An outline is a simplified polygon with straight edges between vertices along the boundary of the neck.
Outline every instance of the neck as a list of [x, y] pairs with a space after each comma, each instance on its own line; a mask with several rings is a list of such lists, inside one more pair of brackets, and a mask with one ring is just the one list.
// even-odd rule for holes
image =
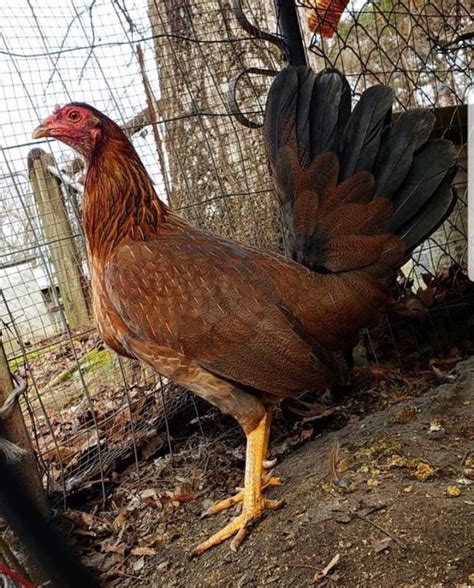
[[160, 224], [167, 214], [167, 206], [158, 199], [151, 180], [131, 143], [124, 137], [106, 139], [101, 146], [92, 156], [89, 162], [85, 185], [85, 193], [83, 207], [84, 226], [91, 255], [96, 256], [109, 254], [120, 244], [127, 241], [150, 240], [157, 234]]

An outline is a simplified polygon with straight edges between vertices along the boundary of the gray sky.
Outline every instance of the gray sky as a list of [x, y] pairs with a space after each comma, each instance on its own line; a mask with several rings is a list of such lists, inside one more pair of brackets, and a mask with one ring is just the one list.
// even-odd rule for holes
[[[46, 0], [30, 0], [31, 9], [27, 0], [1, 0], [0, 9], [0, 143], [2, 150], [0, 164], [3, 174], [10, 168], [24, 172], [27, 153], [32, 146], [31, 131], [51, 111], [54, 105], [76, 100], [91, 103], [121, 123], [147, 106], [134, 49], [137, 42], [150, 34], [145, 0], [126, 0], [127, 11], [137, 28], [130, 33], [130, 26], [119, 7], [124, 1], [114, 3], [110, 0]], [[155, 164], [154, 144], [149, 137], [136, 137], [135, 141], [145, 163]], [[143, 43], [148, 74], [156, 92], [158, 92], [157, 74], [153, 56], [152, 40]], [[72, 155], [67, 148], [51, 141], [49, 146], [45, 143], [40, 147], [52, 149], [59, 160]], [[88, 8], [92, 3], [92, 22]], [[95, 49], [91, 52], [90, 45], [95, 43]]]

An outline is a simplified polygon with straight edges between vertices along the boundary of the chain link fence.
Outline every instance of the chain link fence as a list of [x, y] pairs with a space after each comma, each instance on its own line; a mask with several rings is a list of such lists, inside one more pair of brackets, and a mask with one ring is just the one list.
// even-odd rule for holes
[[[138, 464], [144, 445], [167, 445], [167, 421], [197, 415], [198, 407], [186, 392], [131, 361], [121, 360], [101, 343], [91, 322], [87, 262], [80, 218], [83, 164], [70, 149], [56, 142], [31, 143], [31, 132], [58, 102], [87, 101], [122, 125], [134, 144], [164, 199], [192, 222], [232, 238], [267, 249], [285, 252], [285, 232], [273, 194], [260, 128], [272, 71], [282, 68], [281, 46], [270, 42], [278, 29], [278, 10], [263, 0], [246, 4], [209, 0], [79, 0], [63, 3], [6, 0], [0, 8], [1, 127], [0, 132], [0, 314], [3, 343], [11, 371], [28, 379], [29, 393], [21, 403], [50, 494], [64, 497], [83, 486], [102, 485], [119, 460], [132, 458]], [[316, 69], [335, 66], [347, 75], [356, 99], [366, 87], [380, 82], [392, 85], [396, 96], [395, 111], [417, 107], [432, 108], [438, 120], [436, 133], [456, 141], [461, 167], [456, 182], [460, 201], [450, 219], [415, 254], [401, 281], [402, 319], [426, 312], [439, 301], [448, 306], [458, 304], [466, 313], [466, 132], [465, 105], [473, 58], [463, 34], [471, 24], [468, 6], [457, 2], [384, 2], [352, 2], [344, 13], [335, 34], [330, 40], [311, 33], [307, 25], [308, 12], [315, 9], [311, 2], [297, 3], [309, 63]], [[454, 312], [449, 320], [462, 321], [462, 313]]]

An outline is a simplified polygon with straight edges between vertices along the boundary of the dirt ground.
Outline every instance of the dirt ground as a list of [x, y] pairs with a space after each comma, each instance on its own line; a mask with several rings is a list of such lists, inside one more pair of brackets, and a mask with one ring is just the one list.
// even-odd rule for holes
[[[271, 585], [276, 587], [316, 585], [315, 577], [338, 555], [338, 561], [319, 585], [348, 587], [359, 586], [474, 586], [474, 494], [473, 489], [474, 467], [474, 358], [458, 364], [455, 374], [417, 398], [406, 393], [404, 402], [386, 402], [386, 408], [362, 418], [356, 416], [342, 429], [321, 435], [281, 459], [274, 471], [285, 481], [283, 486], [269, 490], [269, 497], [284, 499], [284, 508], [265, 517], [235, 554], [226, 543], [196, 559], [188, 558], [192, 548], [228, 522], [234, 511], [201, 520], [200, 513], [214, 500], [226, 496], [241, 480], [244, 448], [238, 433], [224, 440], [227, 423], [223, 424], [223, 437], [214, 441], [211, 448], [191, 441], [173, 459], [172, 469], [165, 458], [154, 459], [138, 481], [131, 470], [112, 493], [106, 509], [88, 513], [72, 509], [65, 515], [74, 522], [73, 534], [86, 564], [100, 570], [102, 584], [107, 587], [253, 587]], [[331, 452], [337, 463], [336, 479], [327, 462]], [[285, 453], [277, 439], [272, 445], [274, 454]]]

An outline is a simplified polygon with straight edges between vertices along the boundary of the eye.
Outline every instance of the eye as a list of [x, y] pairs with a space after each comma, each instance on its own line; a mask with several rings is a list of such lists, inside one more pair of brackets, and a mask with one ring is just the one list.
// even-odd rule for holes
[[75, 110], [68, 112], [68, 117], [70, 121], [77, 122], [81, 117], [79, 111]]

